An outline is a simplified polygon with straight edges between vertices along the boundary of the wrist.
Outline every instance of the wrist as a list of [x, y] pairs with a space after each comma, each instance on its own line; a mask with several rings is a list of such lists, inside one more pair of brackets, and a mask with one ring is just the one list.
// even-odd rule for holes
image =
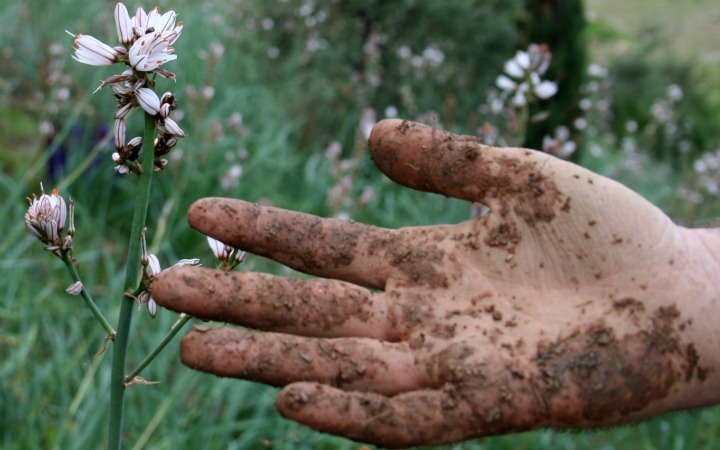
[[699, 264], [698, 269], [698, 275], [701, 275], [715, 293], [715, 301], [720, 303], [720, 227], [717, 228], [686, 229], [689, 238], [688, 243], [689, 249]]
[[720, 228], [708, 229], [684, 229], [687, 255], [686, 265], [675, 281], [680, 287], [681, 295], [684, 299], [688, 327], [684, 330], [685, 336], [697, 351], [697, 370], [687, 386], [691, 389], [687, 394], [688, 407], [706, 406], [720, 403], [720, 354], [717, 350], [720, 346], [720, 292]]

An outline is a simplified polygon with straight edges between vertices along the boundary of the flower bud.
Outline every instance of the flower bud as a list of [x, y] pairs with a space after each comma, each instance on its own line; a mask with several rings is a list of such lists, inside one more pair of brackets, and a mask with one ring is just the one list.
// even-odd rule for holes
[[80, 295], [84, 287], [81, 281], [77, 281], [68, 287], [66, 290], [67, 293], [74, 296]]
[[65, 201], [59, 194], [57, 189], [53, 190], [51, 195], [46, 194], [41, 184], [42, 195], [38, 199], [33, 193], [33, 199], [27, 198], [30, 205], [24, 217], [27, 230], [33, 235], [43, 242], [52, 246], [58, 246], [62, 241], [62, 232], [64, 231], [67, 214], [67, 207]]
[[157, 313], [157, 305], [156, 301], [152, 298], [150, 298], [147, 303], [147, 308], [149, 315], [153, 318], [155, 318]]

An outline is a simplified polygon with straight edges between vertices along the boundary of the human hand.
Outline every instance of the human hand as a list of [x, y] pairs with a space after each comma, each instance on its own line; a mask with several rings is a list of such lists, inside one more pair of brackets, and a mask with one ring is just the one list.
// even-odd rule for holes
[[486, 204], [491, 211], [485, 216], [454, 225], [385, 229], [226, 199], [210, 198], [197, 201], [189, 211], [190, 226], [231, 245], [323, 279], [299, 280], [266, 274], [182, 268], [162, 272], [152, 286], [153, 296], [160, 305], [206, 319], [232, 323], [258, 330], [198, 327], [183, 338], [180, 354], [185, 365], [202, 371], [282, 386], [276, 405], [282, 415], [322, 431], [390, 447], [452, 442], [469, 438], [546, 427], [594, 427], [633, 421], [664, 412], [718, 402], [716, 311], [718, 262], [707, 250], [708, 241], [719, 243], [718, 234], [676, 227], [660, 210], [622, 185], [577, 166], [536, 151], [482, 146], [476, 139], [405, 121], [385, 120], [376, 126], [369, 141], [373, 160], [392, 179], [405, 186]]

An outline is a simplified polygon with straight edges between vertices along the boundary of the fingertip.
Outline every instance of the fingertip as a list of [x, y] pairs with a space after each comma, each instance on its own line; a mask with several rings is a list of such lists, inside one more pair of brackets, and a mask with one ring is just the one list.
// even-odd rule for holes
[[379, 142], [384, 137], [394, 129], [398, 128], [405, 121], [401, 119], [384, 119], [379, 122], [372, 128], [371, 133], [369, 139], [370, 149], [376, 147]]
[[218, 221], [214, 219], [217, 215], [223, 211], [231, 213], [236, 211], [233, 207], [228, 204], [228, 199], [216, 197], [207, 197], [195, 201], [189, 208], [187, 218], [190, 226], [203, 234], [210, 235], [216, 232]]
[[166, 308], [171, 307], [176, 300], [178, 291], [177, 287], [182, 272], [189, 268], [183, 267], [178, 268], [171, 268], [163, 271], [156, 275], [151, 285], [153, 298], [155, 299], [158, 304]]
[[197, 315], [202, 312], [204, 305], [208, 303], [206, 300], [207, 294], [201, 289], [205, 285], [204, 281], [208, 269], [197, 267], [185, 266], [187, 267], [174, 267], [163, 271], [154, 278], [151, 285], [152, 296], [159, 305], [165, 308], [178, 312], [183, 312]]
[[[372, 159], [379, 169], [391, 179], [400, 184], [415, 189], [463, 198], [471, 197], [475, 200], [476, 192], [466, 193], [452, 177], [451, 170], [470, 167], [462, 157], [456, 162], [452, 151], [448, 151], [448, 144], [453, 141], [470, 143], [466, 148], [474, 152], [480, 151], [474, 140], [471, 144], [468, 136], [456, 136], [443, 129], [405, 120], [387, 119], [377, 124], [371, 134], [369, 145]], [[464, 173], [462, 183], [467, 181]]]
[[344, 435], [350, 437], [360, 437], [358, 436], [348, 436], [347, 427], [342, 424], [349, 419], [350, 405], [344, 392], [339, 389], [315, 382], [295, 382], [284, 387], [279, 393], [275, 403], [276, 409], [284, 418], [298, 422], [322, 432]]
[[232, 365], [232, 360], [224, 357], [223, 346], [237, 338], [233, 335], [232, 330], [223, 328], [215, 328], [195, 325], [182, 339], [180, 345], [180, 356], [182, 363], [191, 369], [223, 376], [231, 376], [233, 372], [227, 368]]

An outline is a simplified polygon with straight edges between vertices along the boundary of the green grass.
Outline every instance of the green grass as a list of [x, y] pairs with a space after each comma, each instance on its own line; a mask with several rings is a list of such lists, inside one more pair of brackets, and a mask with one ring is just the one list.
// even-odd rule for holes
[[[64, 28], [105, 38], [113, 36], [112, 11], [104, 3], [63, 1], [50, 5], [36, 0], [25, 2], [4, 2], [0, 9], [3, 41], [0, 50], [14, 55], [0, 71], [2, 75], [0, 121], [0, 209], [5, 225], [0, 241], [0, 446], [4, 449], [98, 449], [104, 445], [107, 418], [110, 352], [94, 357], [102, 344], [103, 332], [80, 300], [62, 292], [71, 282], [60, 261], [51, 257], [23, 230], [24, 197], [38, 190], [38, 181], [47, 179], [46, 162], [49, 155], [36, 131], [40, 120], [53, 120], [58, 136], [71, 136], [73, 127], [80, 124], [88, 129], [111, 122], [113, 104], [108, 91], [91, 94], [97, 80], [114, 72], [73, 63], [67, 51], [70, 41]], [[229, 24], [215, 28], [213, 14], [221, 14], [233, 4], [207, 1], [200, 7], [187, 0], [172, 3], [188, 27], [176, 46], [180, 58], [167, 68], [178, 72], [178, 83], [161, 82], [159, 90], [175, 89], [185, 115], [181, 123], [189, 137], [175, 151], [183, 156], [156, 179], [149, 214], [149, 245], [166, 267], [180, 258], [200, 257], [205, 266], [214, 264], [203, 237], [187, 227], [184, 214], [192, 200], [211, 195], [235, 196], [252, 201], [270, 200], [278, 206], [327, 215], [326, 192], [331, 183], [329, 163], [321, 154], [328, 141], [301, 146], [300, 119], [288, 115], [289, 105], [303, 90], [289, 79], [286, 86], [265, 86], [263, 61], [246, 59], [243, 48], [228, 44], [243, 41]], [[323, 435], [280, 418], [273, 408], [276, 390], [249, 382], [221, 379], [191, 371], [179, 363], [176, 340], [141, 376], [161, 384], [131, 386], [126, 396], [125, 449], [225, 448], [230, 449], [356, 449], [360, 444]], [[117, 318], [133, 195], [133, 180], [114, 176], [107, 150], [81, 137], [69, 148], [67, 174], [59, 183], [64, 195], [73, 197], [77, 206], [76, 256], [85, 283], [113, 324]], [[632, 426], [581, 433], [541, 431], [485, 439], [447, 447], [458, 449], [716, 449], [720, 435], [720, 409], [671, 414]], [[467, 218], [467, 206], [460, 202], [391, 186], [366, 158], [359, 170], [358, 181], [375, 187], [376, 198], [353, 217], [359, 220], [387, 227], [454, 222]], [[138, 363], [175, 320], [175, 315], [162, 310], [154, 321], [143, 312], [134, 318], [128, 360], [130, 366]], [[71, 102], [54, 105], [52, 88], [40, 80], [48, 44], [60, 41], [66, 50], [62, 72], [70, 75]], [[659, 204], [668, 206], [657, 188], [667, 182], [660, 165], [649, 164], [642, 179], [620, 171], [618, 176]], [[242, 162], [243, 174], [237, 187], [224, 190], [219, 182], [238, 149], [246, 149], [249, 156]], [[214, 40], [226, 43], [226, 54], [214, 68], [196, 55]], [[605, 158], [587, 158], [582, 161], [594, 170], [607, 171], [619, 164], [620, 154]], [[184, 93], [189, 84], [200, 90], [205, 83], [215, 86], [215, 95], [207, 104]], [[227, 119], [235, 111], [243, 113], [248, 133], [237, 137], [227, 128]], [[242, 269], [281, 272], [279, 265], [251, 256]], [[354, 139], [354, 116], [338, 132], [338, 139], [346, 143]], [[45, 101], [34, 100], [32, 93], [45, 90]], [[225, 122], [224, 138], [212, 131]], [[590, 1], [590, 10], [600, 11], [600, 1]], [[604, 17], [614, 14], [608, 7]]]

